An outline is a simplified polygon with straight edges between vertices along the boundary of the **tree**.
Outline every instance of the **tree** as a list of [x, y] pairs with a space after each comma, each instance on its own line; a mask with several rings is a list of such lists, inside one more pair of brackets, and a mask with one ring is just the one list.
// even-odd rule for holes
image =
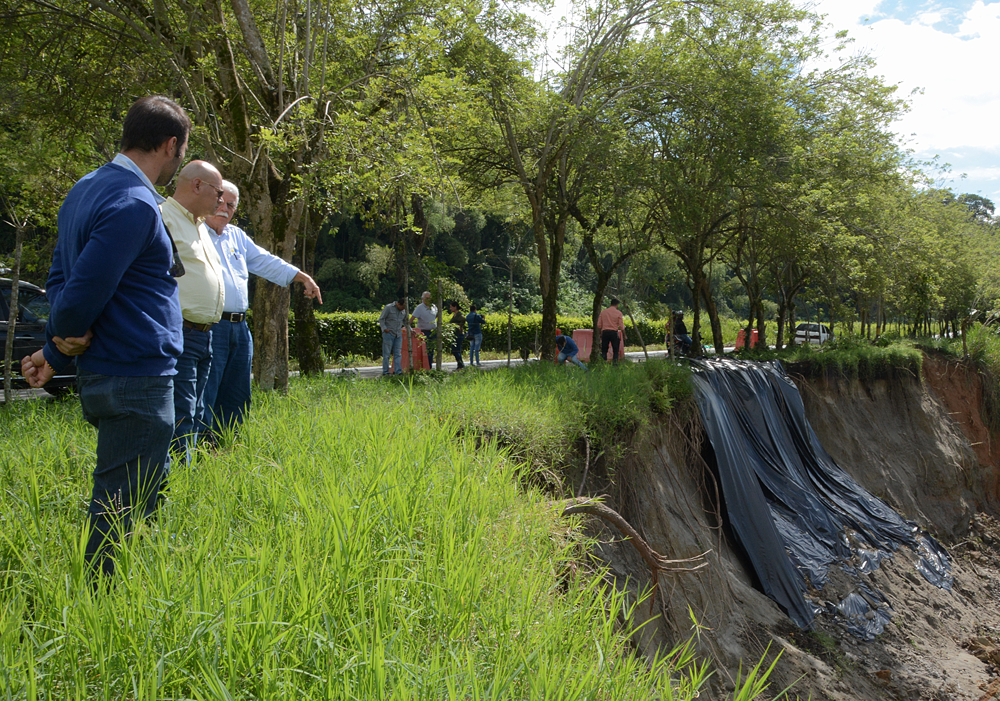
[[[381, 157], [376, 152], [392, 144], [370, 142], [370, 122], [399, 113], [394, 110], [425, 71], [439, 69], [433, 60], [468, 17], [459, 4], [408, 1], [351, 4], [315, 3], [310, 0], [282, 0], [275, 4], [244, 0], [210, 0], [193, 4], [185, 0], [158, 0], [150, 7], [131, 0], [56, 0], [8, 0], [3, 16], [14, 26], [4, 45], [5, 54], [18, 56], [25, 67], [19, 86], [48, 97], [52, 92], [38, 89], [50, 75], [60, 82], [59, 99], [43, 97], [67, 123], [86, 100], [91, 85], [115, 93], [126, 106], [137, 93], [173, 90], [191, 112], [196, 128], [189, 151], [219, 164], [227, 176], [242, 186], [244, 210], [258, 243], [288, 261], [296, 252], [298, 236], [306, 221], [317, 227], [305, 205], [330, 187], [317, 180], [314, 171], [334, 160], [345, 169]], [[289, 291], [261, 280], [254, 299], [255, 376], [263, 389], [283, 388], [287, 383]], [[305, 266], [309, 260], [309, 245], [304, 250]]]
[[656, 0], [641, 0], [629, 2], [605, 2], [584, 11], [580, 28], [565, 53], [566, 70], [536, 82], [527, 75], [528, 64], [514, 60], [510, 51], [500, 49], [501, 37], [487, 31], [469, 48], [463, 65], [485, 108], [490, 121], [475, 125], [466, 138], [453, 145], [464, 161], [463, 174], [482, 189], [511, 186], [523, 194], [528, 209], [539, 263], [539, 282], [542, 298], [542, 357], [554, 358], [559, 285], [571, 212], [605, 175], [591, 160], [587, 135], [602, 127], [602, 118], [646, 80], [640, 73], [625, 70], [626, 60], [634, 55], [630, 44], [636, 32], [669, 23], [683, 4]]

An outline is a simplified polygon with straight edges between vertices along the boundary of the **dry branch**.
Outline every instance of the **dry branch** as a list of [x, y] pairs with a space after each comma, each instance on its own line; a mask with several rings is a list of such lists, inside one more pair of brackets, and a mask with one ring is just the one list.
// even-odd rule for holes
[[611, 523], [631, 542], [650, 569], [653, 586], [652, 599], [650, 603], [651, 609], [655, 601], [659, 586], [659, 572], [692, 572], [706, 567], [708, 563], [704, 560], [710, 550], [690, 558], [678, 559], [668, 559], [656, 552], [621, 515], [601, 502], [590, 497], [578, 497], [555, 503], [563, 507], [562, 516], [584, 513], [597, 516]]

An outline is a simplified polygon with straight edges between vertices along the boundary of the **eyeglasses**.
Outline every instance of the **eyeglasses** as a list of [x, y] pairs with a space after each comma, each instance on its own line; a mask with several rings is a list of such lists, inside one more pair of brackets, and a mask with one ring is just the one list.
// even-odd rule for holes
[[212, 184], [198, 178], [198, 183], [207, 185], [215, 191], [218, 200], [222, 200], [225, 190], [217, 187]]

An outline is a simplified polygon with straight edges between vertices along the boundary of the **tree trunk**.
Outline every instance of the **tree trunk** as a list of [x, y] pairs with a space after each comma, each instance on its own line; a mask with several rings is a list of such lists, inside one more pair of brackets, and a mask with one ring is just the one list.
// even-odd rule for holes
[[23, 223], [13, 216], [15, 228], [15, 241], [14, 266], [11, 275], [11, 289], [4, 355], [4, 397], [5, 405], [9, 407], [11, 400], [11, 377], [13, 370], [13, 346], [16, 333], [17, 319], [19, 315], [19, 308], [18, 297], [20, 277], [21, 258], [24, 230], [26, 222]]
[[785, 317], [786, 313], [785, 307], [782, 303], [779, 307], [776, 322], [776, 339], [775, 344], [776, 350], [782, 350], [784, 346]]
[[[543, 302], [542, 315], [540, 359], [545, 360], [554, 360], [556, 355], [555, 339], [557, 324], [558, 300], [558, 291], [567, 220], [565, 214], [560, 214], [547, 228], [542, 223], [542, 235], [539, 241], [538, 225], [535, 229], [536, 242], [540, 248], [539, 254], [540, 270], [539, 276]], [[541, 252], [544, 247], [544, 256]]]
[[692, 343], [690, 355], [694, 357], [700, 357], [703, 353], [700, 328], [701, 306], [700, 290], [701, 282], [699, 275], [693, 275], [689, 289], [692, 295], [692, 328], [691, 333]]
[[[254, 300], [254, 349], [253, 370], [255, 379], [262, 390], [287, 390], [288, 380], [288, 316], [290, 305], [290, 293], [288, 288], [279, 287], [264, 280], [259, 279]], [[295, 243], [304, 204], [301, 199], [291, 203], [285, 201], [289, 187], [287, 180], [277, 184], [278, 197], [272, 200], [269, 190], [262, 193], [256, 208], [251, 210], [251, 215], [258, 227], [260, 244], [286, 261], [290, 261], [295, 248]]]
[[713, 338], [713, 343], [716, 353], [720, 355], [724, 354], [724, 347], [723, 336], [717, 308], [711, 293], [707, 278], [703, 276], [701, 279], [700, 290], [705, 303], [706, 309], [709, 315]]
[[603, 362], [605, 359], [600, 352], [601, 345], [600, 340], [600, 332], [598, 328], [598, 320], [602, 310], [605, 292], [611, 276], [598, 270], [598, 278], [597, 285], [594, 297], [592, 313], [592, 345], [590, 358], [590, 362]]
[[758, 344], [763, 348], [767, 349], [766, 326], [763, 303], [759, 300], [755, 303], [756, 309], [756, 321], [758, 336]]
[[[293, 283], [292, 290], [294, 305], [296, 340], [296, 353], [301, 375], [322, 375], [325, 369], [323, 354], [316, 323], [313, 300], [303, 294], [304, 286], [299, 283]], [[314, 254], [316, 237], [310, 233], [309, 220], [309, 210], [305, 209], [305, 224], [302, 239], [301, 269], [312, 277], [314, 270]]]

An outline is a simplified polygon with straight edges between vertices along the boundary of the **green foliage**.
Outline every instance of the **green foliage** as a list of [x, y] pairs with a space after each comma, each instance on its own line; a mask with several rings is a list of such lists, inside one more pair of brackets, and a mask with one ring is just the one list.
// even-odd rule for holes
[[[380, 312], [337, 312], [316, 314], [316, 325], [324, 355], [332, 360], [350, 355], [381, 358], [381, 335], [377, 322]], [[512, 354], [517, 358], [521, 349], [534, 349], [541, 326], [541, 314], [513, 315], [511, 334]], [[507, 351], [507, 315], [502, 313], [486, 313], [483, 337], [483, 350], [499, 352]], [[643, 338], [647, 344], [662, 344], [665, 331], [664, 323], [637, 318]], [[559, 316], [559, 328], [571, 335], [573, 329], [591, 329], [590, 317], [569, 317]], [[638, 339], [632, 331], [630, 322], [626, 317], [626, 326], [629, 345], [638, 345]], [[289, 319], [289, 347], [295, 347], [295, 319]]]
[[[982, 416], [985, 423], [994, 433], [1000, 432], [1000, 335], [996, 326], [977, 324], [967, 331], [967, 341], [968, 359], [981, 375], [983, 387], [983, 399]], [[939, 338], [921, 339], [921, 346], [963, 360], [965, 351], [961, 338]]]
[[[468, 396], [470, 410], [497, 390], [506, 396], [499, 412], [513, 418], [518, 404], [559, 415], [574, 387], [565, 368], [526, 368], [524, 372], [417, 379], [411, 383], [315, 379], [293, 382], [289, 395], [256, 394], [253, 416], [227, 450], [198, 454], [196, 468], [173, 471], [170, 495], [155, 521], [139, 524], [132, 539], [118, 549], [116, 585], [97, 595], [84, 573], [82, 554], [95, 434], [72, 403], [17, 402], [0, 411], [0, 514], [18, 527], [0, 529], [0, 661], [0, 697], [37, 698], [554, 699], [694, 699], [708, 677], [708, 664], [696, 660], [693, 641], [682, 642], [651, 664], [635, 652], [629, 640], [630, 607], [598, 570], [556, 577], [582, 555], [582, 541], [548, 504], [547, 496], [510, 479], [516, 466], [482, 422], [492, 410], [464, 414], [455, 401]], [[736, 687], [733, 698], [748, 699], [764, 694], [769, 669], [757, 664]], [[673, 387], [680, 377], [671, 371], [645, 380]], [[608, 376], [598, 385], [613, 391]]]
[[901, 340], [880, 344], [874, 344], [862, 338], [846, 335], [821, 346], [810, 344], [789, 347], [779, 352], [770, 349], [747, 352], [744, 357], [761, 360], [780, 358], [791, 370], [802, 375], [817, 377], [831, 376], [865, 380], [887, 379], [904, 374], [919, 378], [922, 366], [923, 355], [911, 340]]

